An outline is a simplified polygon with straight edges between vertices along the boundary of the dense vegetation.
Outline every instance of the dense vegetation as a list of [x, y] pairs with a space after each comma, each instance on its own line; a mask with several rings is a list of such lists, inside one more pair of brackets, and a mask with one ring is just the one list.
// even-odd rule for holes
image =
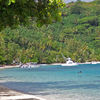
[[49, 24], [53, 22], [51, 21], [57, 21], [61, 19], [61, 9], [64, 5], [65, 4], [61, 1], [63, 0], [0, 0], [0, 30], [4, 29], [9, 26], [10, 27], [14, 28], [18, 26], [19, 25], [27, 25], [31, 22], [30, 21], [34, 20], [36, 21], [38, 26], [41, 26], [45, 24]]
[[62, 54], [67, 57], [71, 57], [74, 61], [80, 62], [91, 61], [100, 61], [100, 4], [99, 0], [98, 0], [91, 2], [87, 3], [78, 1], [79, 2], [74, 3], [70, 3], [63, 9], [62, 10], [63, 14], [62, 15], [62, 21], [60, 22], [55, 23], [55, 22], [51, 25], [45, 26], [47, 25], [40, 27], [42, 28], [38, 28], [35, 21], [32, 21], [30, 26], [28, 27], [20, 26], [16, 29], [13, 29], [7, 28], [0, 33], [0, 64], [11, 64], [13, 61], [14, 60], [17, 62], [22, 62], [24, 63], [29, 62], [48, 63], [60, 62], [64, 62], [64, 60], [62, 56]]

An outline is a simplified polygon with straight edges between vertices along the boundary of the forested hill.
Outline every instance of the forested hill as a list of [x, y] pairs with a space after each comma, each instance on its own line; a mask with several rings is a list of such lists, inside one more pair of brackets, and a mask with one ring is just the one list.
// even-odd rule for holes
[[7, 28], [1, 32], [0, 33], [0, 64], [11, 64], [13, 61], [14, 60], [17, 62], [22, 62], [24, 63], [29, 62], [48, 63], [60, 62], [64, 62], [64, 60], [61, 54], [62, 54], [67, 57], [71, 57], [72, 59], [73, 60], [78, 62], [93, 61], [100, 61], [100, 1], [98, 0], [95, 1], [86, 3], [87, 2], [80, 2], [71, 3], [67, 4], [65, 8], [63, 9], [62, 10], [63, 14], [62, 15], [62, 21], [60, 22], [55, 23], [55, 21], [52, 25], [44, 26], [40, 27], [42, 28], [38, 28], [35, 22], [31, 22], [33, 23], [28, 27], [19, 26], [17, 29], [13, 29]]

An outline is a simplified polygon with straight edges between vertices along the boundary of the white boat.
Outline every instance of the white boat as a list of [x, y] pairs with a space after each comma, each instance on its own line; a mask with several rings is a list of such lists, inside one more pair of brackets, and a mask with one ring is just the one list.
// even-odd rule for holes
[[33, 68], [41, 66], [40, 65], [36, 63], [32, 62], [30, 62], [25, 64], [24, 64], [19, 67], [24, 68]]
[[94, 61], [92, 61], [91, 64], [98, 64], [98, 62]]
[[66, 63], [60, 65], [63, 66], [75, 66], [79, 64], [74, 62], [70, 59], [72, 58], [67, 58], [67, 59]]

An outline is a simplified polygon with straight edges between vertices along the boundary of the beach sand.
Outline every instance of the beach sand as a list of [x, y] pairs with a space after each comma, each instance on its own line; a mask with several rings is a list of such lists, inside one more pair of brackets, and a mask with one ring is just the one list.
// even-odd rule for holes
[[26, 94], [12, 90], [7, 88], [3, 86], [0, 86], [0, 100], [46, 100], [32, 95]]
[[18, 65], [5, 65], [1, 66], [0, 64], [0, 69], [12, 68], [16, 68], [20, 66]]

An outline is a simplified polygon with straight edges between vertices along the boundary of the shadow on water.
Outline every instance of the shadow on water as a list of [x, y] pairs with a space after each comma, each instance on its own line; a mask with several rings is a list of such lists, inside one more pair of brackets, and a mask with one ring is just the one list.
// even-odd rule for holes
[[[37, 94], [41, 94], [38, 92], [44, 92], [42, 91], [46, 92], [44, 91], [51, 89], [52, 90], [53, 89], [57, 89], [59, 91], [64, 90], [79, 89], [79, 88], [82, 89], [92, 89], [92, 90], [96, 89], [100, 89], [100, 85], [98, 84], [72, 84], [72, 82], [59, 81], [57, 82], [10, 82], [0, 83], [0, 85], [2, 85], [15, 90], [26, 93]], [[45, 93], [43, 94], [41, 95], [48, 95]]]

